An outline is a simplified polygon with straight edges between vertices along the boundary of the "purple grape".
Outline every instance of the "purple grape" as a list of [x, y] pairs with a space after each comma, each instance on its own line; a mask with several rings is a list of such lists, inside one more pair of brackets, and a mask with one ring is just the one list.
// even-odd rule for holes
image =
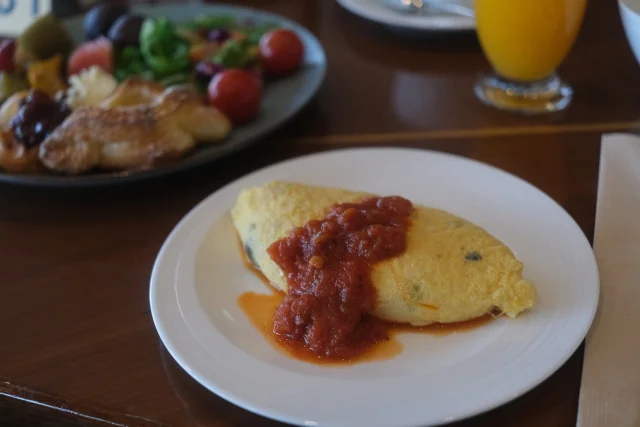
[[200, 79], [204, 79], [209, 80], [215, 76], [218, 73], [224, 70], [224, 67], [218, 64], [208, 61], [201, 61], [196, 65], [195, 70], [196, 77]]
[[209, 41], [221, 43], [229, 39], [231, 36], [230, 32], [224, 29], [214, 29], [210, 31], [209, 31], [207, 35], [207, 38]]
[[108, 32], [108, 37], [116, 47], [121, 47], [130, 46], [139, 47], [140, 33], [145, 17], [138, 15], [131, 15], [127, 14], [122, 16], [115, 21]]
[[54, 99], [42, 91], [37, 89], [32, 89], [27, 97], [20, 102], [20, 107], [17, 114], [11, 119], [10, 126], [19, 142], [28, 148], [37, 146], [60, 124], [69, 116], [71, 112], [65, 101], [61, 99]]
[[[104, 3], [94, 7], [87, 12], [84, 19], [84, 29], [87, 40], [94, 40], [101, 36], [106, 36], [116, 20], [127, 13], [128, 13], [128, 7], [120, 4], [114, 4], [115, 2]], [[64, 2], [67, 3], [74, 3], [72, 2]]]

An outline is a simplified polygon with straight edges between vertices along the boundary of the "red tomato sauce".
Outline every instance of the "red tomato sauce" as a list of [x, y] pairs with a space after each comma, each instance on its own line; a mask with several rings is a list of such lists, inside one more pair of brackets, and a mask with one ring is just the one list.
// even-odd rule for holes
[[343, 360], [355, 358], [376, 343], [388, 339], [387, 328], [383, 322], [370, 315], [376, 303], [376, 292], [371, 280], [372, 266], [379, 262], [402, 254], [406, 250], [407, 232], [413, 207], [410, 201], [399, 197], [368, 198], [360, 203], [336, 204], [324, 219], [311, 221], [304, 226], [293, 229], [287, 237], [273, 243], [266, 251], [285, 273], [288, 286], [288, 293], [276, 311], [273, 321], [273, 331], [279, 339], [290, 345], [299, 345], [321, 358]]

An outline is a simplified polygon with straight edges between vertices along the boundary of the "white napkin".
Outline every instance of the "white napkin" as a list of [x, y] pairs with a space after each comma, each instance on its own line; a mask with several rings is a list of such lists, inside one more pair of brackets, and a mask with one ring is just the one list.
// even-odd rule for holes
[[598, 313], [586, 341], [578, 417], [578, 427], [640, 427], [640, 137], [629, 135], [615, 134], [602, 137], [600, 172], [594, 243], [594, 249], [600, 271], [601, 293]]

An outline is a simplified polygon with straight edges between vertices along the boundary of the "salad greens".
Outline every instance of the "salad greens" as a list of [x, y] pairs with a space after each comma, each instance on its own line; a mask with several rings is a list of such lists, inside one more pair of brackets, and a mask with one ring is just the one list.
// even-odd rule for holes
[[166, 87], [183, 84], [190, 82], [191, 75], [188, 73], [177, 73], [158, 80], [158, 83]]
[[252, 65], [257, 61], [258, 55], [258, 50], [256, 46], [252, 44], [246, 39], [240, 39], [236, 40], [231, 40], [224, 44], [220, 50], [211, 58], [212, 62], [223, 66], [226, 68], [243, 68]]
[[261, 37], [268, 32], [278, 27], [277, 25], [273, 24], [263, 24], [259, 26], [255, 26], [251, 28], [247, 31], [247, 39], [250, 43], [254, 44], [258, 44]]
[[140, 32], [140, 48], [129, 46], [121, 50], [116, 56], [116, 64], [115, 77], [120, 81], [130, 77], [138, 77], [149, 80], [153, 80], [161, 82], [165, 80], [174, 84], [187, 82], [185, 77], [190, 69], [189, 50], [190, 46], [188, 42], [177, 36], [173, 26], [166, 18], [148, 18], [144, 22]]
[[240, 21], [232, 16], [224, 15], [218, 15], [214, 16], [201, 16], [196, 18], [181, 25], [182, 27], [192, 31], [205, 31], [215, 29], [221, 29], [243, 33], [250, 44], [257, 44], [262, 36], [271, 30], [279, 26], [274, 23], [268, 23], [256, 24], [247, 19]]
[[185, 72], [190, 68], [189, 51], [190, 46], [188, 42], [177, 36], [173, 26], [168, 19], [162, 17], [160, 18], [146, 19], [142, 26], [140, 34], [140, 49], [145, 61], [151, 68], [156, 78], [163, 78], [181, 72]]
[[[242, 20], [226, 15], [216, 15], [214, 16], [201, 16], [175, 27], [167, 18], [162, 17], [145, 19], [139, 34], [139, 47], [128, 46], [116, 52], [116, 65], [115, 76], [120, 82], [132, 76], [156, 81], [166, 86], [188, 82], [192, 78], [194, 62], [208, 61], [226, 68], [246, 68], [256, 65], [258, 61], [258, 44], [261, 37], [272, 29], [277, 28], [277, 24], [256, 24], [246, 19]], [[207, 33], [213, 29], [226, 30], [230, 36], [218, 49], [203, 58], [193, 61], [190, 55], [192, 46], [198, 43], [210, 43], [207, 39]]]
[[129, 46], [116, 53], [116, 63], [115, 76], [118, 81], [123, 81], [130, 77], [139, 77], [148, 80], [154, 80], [153, 72], [149, 66], [146, 63], [139, 49]]

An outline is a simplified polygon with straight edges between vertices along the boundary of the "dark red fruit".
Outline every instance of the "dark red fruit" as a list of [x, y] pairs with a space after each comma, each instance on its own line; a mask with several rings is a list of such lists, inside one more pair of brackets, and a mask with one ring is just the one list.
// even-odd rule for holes
[[210, 104], [218, 109], [222, 112], [235, 124], [240, 124], [245, 123], [255, 117], [260, 107], [262, 94], [262, 89], [258, 79], [246, 71], [239, 69], [232, 69], [221, 72], [215, 75], [208, 87], [208, 99]]
[[64, 99], [54, 99], [41, 90], [34, 89], [21, 101], [19, 111], [10, 122], [10, 126], [14, 133], [17, 140], [28, 148], [36, 147], [71, 114], [70, 110]]
[[288, 74], [296, 70], [300, 65], [302, 61], [304, 53], [304, 46], [301, 40], [295, 32], [287, 29], [277, 29], [269, 32], [262, 36], [259, 42], [259, 55], [262, 66], [266, 74], [273, 76], [280, 76]]
[[12, 73], [15, 69], [15, 65], [14, 56], [16, 48], [16, 44], [15, 40], [4, 40], [0, 45], [0, 72]]
[[196, 77], [200, 79], [209, 81], [218, 73], [223, 71], [224, 67], [220, 65], [210, 61], [201, 61], [196, 65], [195, 70]]
[[114, 61], [112, 44], [108, 39], [101, 37], [99, 39], [81, 44], [70, 56], [67, 67], [67, 72], [70, 76], [78, 73], [95, 65], [100, 67], [105, 71], [111, 73], [114, 69]]

